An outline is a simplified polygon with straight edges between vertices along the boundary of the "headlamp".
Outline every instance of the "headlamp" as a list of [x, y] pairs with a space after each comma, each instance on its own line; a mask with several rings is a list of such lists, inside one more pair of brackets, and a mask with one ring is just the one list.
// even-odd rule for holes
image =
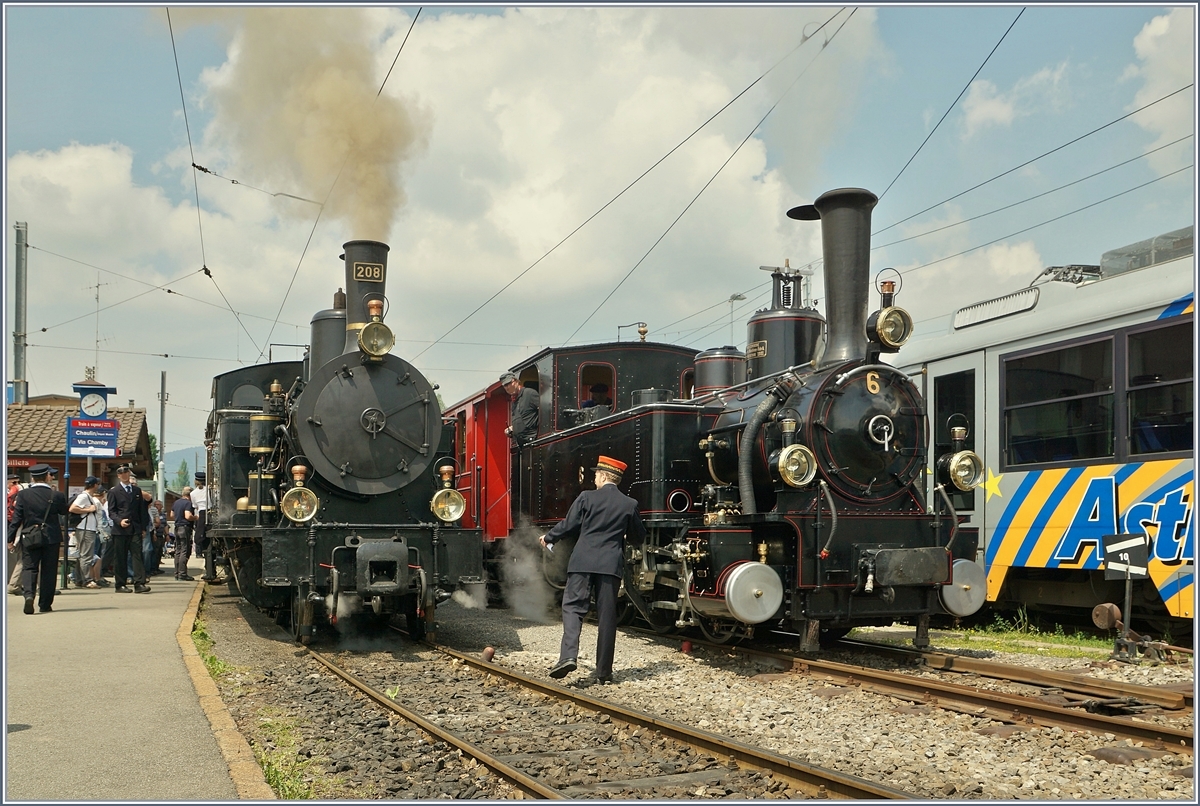
[[372, 357], [377, 358], [389, 353], [395, 342], [394, 335], [387, 325], [378, 321], [368, 322], [359, 332], [358, 343], [360, 350]]
[[810, 483], [815, 476], [817, 468], [815, 456], [810, 448], [800, 443], [796, 443], [786, 447], [780, 452], [777, 467], [779, 473], [784, 482], [793, 487], [802, 487]]
[[970, 491], [979, 485], [983, 480], [984, 473], [983, 460], [972, 450], [962, 450], [955, 453], [943, 455], [938, 463], [944, 481], [948, 481], [960, 491]]
[[873, 314], [868, 323], [868, 335], [885, 349], [893, 351], [897, 350], [907, 342], [913, 333], [913, 321], [910, 314], [902, 308], [896, 307], [886, 307]]
[[449, 523], [459, 520], [465, 512], [466, 506], [465, 498], [457, 490], [450, 488], [444, 488], [436, 492], [431, 500], [430, 509], [439, 520]]
[[294, 487], [285, 493], [281, 502], [281, 508], [285, 516], [294, 523], [303, 523], [313, 519], [319, 507], [319, 500], [317, 495], [310, 489], [306, 487]]

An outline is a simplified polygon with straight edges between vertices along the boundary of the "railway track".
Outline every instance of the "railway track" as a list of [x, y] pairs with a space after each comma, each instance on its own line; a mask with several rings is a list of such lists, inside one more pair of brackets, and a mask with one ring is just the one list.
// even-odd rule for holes
[[[452, 691], [438, 692], [427, 679], [392, 682], [398, 688], [380, 690], [380, 685], [397, 679], [397, 669], [387, 671], [385, 680], [374, 682], [352, 668], [356, 657], [351, 653], [328, 654], [309, 647], [309, 656], [367, 697], [487, 767], [529, 797], [540, 799], [726, 797], [760, 795], [841, 799], [912, 799], [914, 794], [761, 750], [731, 739], [666, 720], [487, 663], [481, 659], [441, 646], [435, 648], [461, 669]], [[403, 691], [406, 696], [421, 689], [420, 705], [388, 694]], [[446, 706], [469, 695], [469, 707]]]
[[[1100, 736], [1105, 734], [1191, 755], [1193, 748], [1193, 730], [1089, 711], [1085, 705], [1090, 702], [1096, 710], [1121, 704], [1124, 708], [1137, 707], [1129, 703], [1131, 688], [1150, 698], [1165, 699], [1183, 710], [1185, 697], [1177, 692], [1122, 684], [1122, 695], [1095, 678], [1087, 683], [1095, 697], [1075, 700], [1076, 705], [1049, 702], [1044, 698], [986, 689], [917, 676], [899, 671], [884, 670], [823, 659], [692, 640], [691, 645], [707, 647], [710, 651], [732, 653], [778, 669], [780, 674], [809, 674], [835, 686], [854, 687], [920, 705], [933, 706], [1012, 725], [1031, 725], [1088, 731]], [[934, 665], [939, 662], [952, 666], [951, 657], [928, 652]], [[1063, 680], [1049, 681], [1052, 674], [1042, 684], [1061, 692]], [[663, 641], [678, 641], [649, 631], [636, 631]], [[988, 669], [991, 674], [1003, 680], [1006, 667]], [[1021, 670], [1034, 680], [1034, 670]], [[901, 650], [901, 657], [913, 657]], [[872, 652], [879, 645], [870, 645]]]

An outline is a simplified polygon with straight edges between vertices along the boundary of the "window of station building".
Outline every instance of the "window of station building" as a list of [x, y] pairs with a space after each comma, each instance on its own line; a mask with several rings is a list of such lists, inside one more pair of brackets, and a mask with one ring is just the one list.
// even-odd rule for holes
[[1107, 337], [1100, 340], [1003, 360], [1004, 395], [1005, 459], [1007, 466], [1060, 462], [1114, 455], [1113, 338]]
[[[951, 426], [967, 426], [968, 432], [963, 447], [969, 450], [975, 450], [975, 430], [978, 424], [974, 422], [975, 410], [975, 370], [966, 370], [937, 377], [934, 381], [935, 391], [934, 458], [940, 457], [952, 451], [953, 447], [950, 431]], [[972, 511], [975, 507], [975, 491], [959, 491], [947, 484], [949, 495], [957, 512]]]
[[1193, 426], [1194, 418], [1192, 321], [1129, 334], [1126, 347], [1128, 382], [1127, 398], [1130, 454], [1138, 454], [1187, 451], [1193, 450]]
[[[580, 409], [596, 406], [607, 406], [610, 412], [616, 410], [616, 387], [613, 367], [608, 364], [584, 364], [580, 366], [577, 400]], [[608, 391], [592, 393], [592, 388], [598, 385], [606, 386]]]

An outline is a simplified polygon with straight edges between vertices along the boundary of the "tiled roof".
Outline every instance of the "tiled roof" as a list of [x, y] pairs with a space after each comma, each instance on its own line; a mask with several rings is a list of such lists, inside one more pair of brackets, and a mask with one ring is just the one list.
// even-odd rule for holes
[[[7, 410], [7, 450], [9, 454], [42, 454], [63, 455], [66, 447], [66, 422], [69, 417], [78, 416], [78, 407], [72, 406], [8, 405]], [[148, 451], [148, 434], [145, 408], [110, 408], [106, 417], [119, 421], [119, 447], [123, 456], [133, 460], [139, 447], [139, 440], [145, 435], [146, 443], [143, 447]]]

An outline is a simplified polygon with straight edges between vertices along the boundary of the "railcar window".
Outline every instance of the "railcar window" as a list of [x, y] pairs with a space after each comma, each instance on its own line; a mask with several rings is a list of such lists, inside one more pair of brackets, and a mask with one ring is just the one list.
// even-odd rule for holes
[[1134, 454], [1186, 451], [1193, 450], [1193, 433], [1194, 407], [1192, 369], [1193, 354], [1192, 323], [1188, 322], [1128, 335], [1127, 345], [1128, 378], [1129, 451]]
[[[975, 431], [979, 424], [975, 422], [975, 374], [973, 369], [936, 377], [934, 381], [935, 415], [933, 461], [951, 451], [953, 446], [949, 429], [951, 425], [968, 425], [968, 435], [963, 447], [975, 451]], [[950, 489], [950, 497], [957, 512], [972, 511], [975, 507], [975, 494], [973, 490], [964, 492]], [[961, 417], [955, 417], [953, 423], [947, 423], [953, 414], [966, 415], [966, 421]]]
[[1112, 456], [1114, 452], [1113, 417], [1113, 340], [1107, 339], [1072, 346], [1004, 361], [1006, 464], [1013, 465], [1043, 463]]

